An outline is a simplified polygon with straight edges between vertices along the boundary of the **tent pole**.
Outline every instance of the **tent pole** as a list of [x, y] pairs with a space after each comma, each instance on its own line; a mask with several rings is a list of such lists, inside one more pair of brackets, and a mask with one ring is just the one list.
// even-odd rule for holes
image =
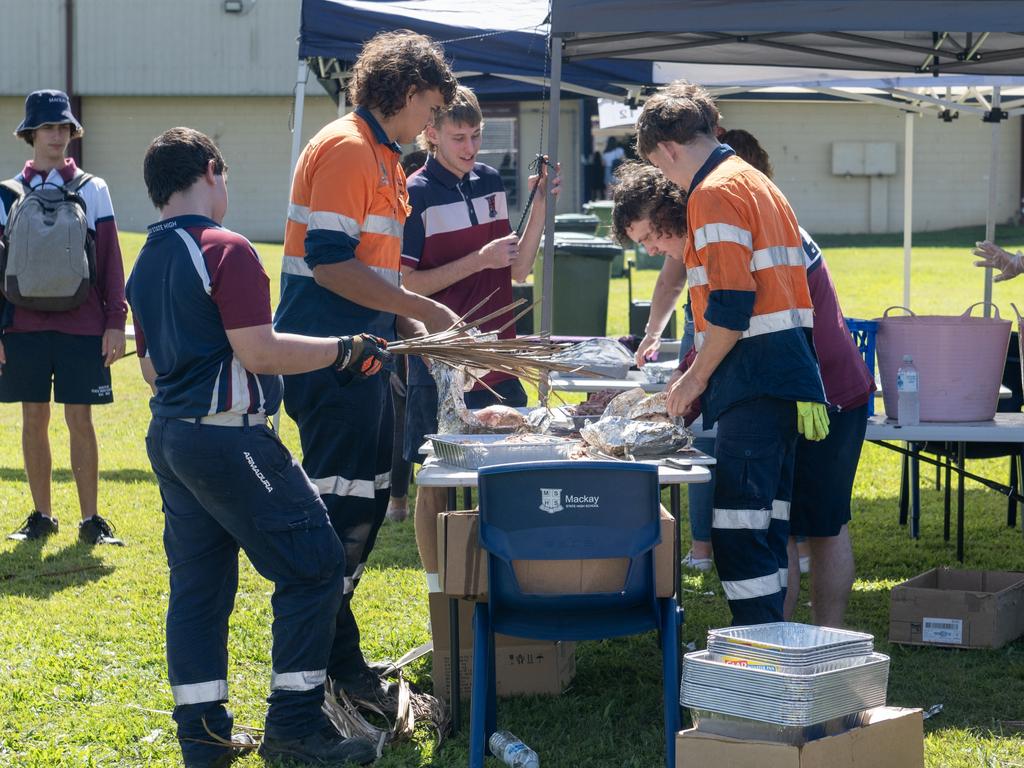
[[[995, 221], [997, 202], [997, 180], [1002, 120], [998, 119], [998, 115], [993, 115], [996, 119], [992, 122], [988, 205], [985, 234], [985, 240], [994, 241], [995, 237]], [[991, 309], [993, 278], [992, 268], [985, 268], [984, 297], [984, 317], [990, 317]], [[993, 87], [992, 102], [992, 113], [998, 112], [1001, 108], [1001, 87], [997, 85]]]
[[905, 122], [904, 169], [904, 200], [903, 233], [904, 265], [903, 306], [910, 308], [911, 265], [912, 245], [912, 235], [913, 175], [914, 135], [914, 125], [915, 115], [910, 112], [904, 112]]
[[[548, 139], [547, 151], [550, 162], [557, 164], [560, 127], [560, 102], [562, 59], [562, 37], [550, 36], [550, 65]], [[554, 219], [556, 212], [552, 199], [549, 195], [545, 211], [545, 215], [541, 317], [541, 333], [551, 333], [553, 326], [554, 241]], [[548, 391], [548, 382], [546, 376], [541, 379], [541, 394], [542, 402], [546, 402]]]
[[298, 66], [297, 77], [294, 92], [294, 111], [292, 143], [288, 182], [290, 187], [302, 146], [302, 134], [304, 111], [305, 87], [308, 74], [308, 65], [305, 60], [301, 60]]

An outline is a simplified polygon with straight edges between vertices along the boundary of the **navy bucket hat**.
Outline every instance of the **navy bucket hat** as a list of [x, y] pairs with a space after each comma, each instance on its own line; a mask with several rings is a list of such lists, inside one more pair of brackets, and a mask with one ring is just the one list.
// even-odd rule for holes
[[69, 124], [73, 127], [72, 136], [76, 137], [82, 135], [84, 129], [72, 112], [69, 97], [63, 91], [55, 90], [40, 90], [30, 93], [25, 99], [25, 117], [14, 133], [19, 136], [24, 132], [34, 130], [43, 125], [50, 124], [56, 125]]

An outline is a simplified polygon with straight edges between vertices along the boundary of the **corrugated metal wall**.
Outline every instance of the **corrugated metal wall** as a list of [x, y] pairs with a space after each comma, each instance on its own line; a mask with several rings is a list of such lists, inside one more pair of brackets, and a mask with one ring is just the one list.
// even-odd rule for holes
[[0, 68], [0, 94], [25, 96], [30, 91], [45, 88], [63, 88], [65, 81], [65, 51], [64, 0], [0, 0], [0, 50], [4, 51], [3, 64]]

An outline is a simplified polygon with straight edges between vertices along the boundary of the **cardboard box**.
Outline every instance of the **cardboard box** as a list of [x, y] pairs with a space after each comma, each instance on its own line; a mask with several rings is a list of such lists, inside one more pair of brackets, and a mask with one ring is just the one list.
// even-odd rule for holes
[[[449, 596], [481, 598], [487, 594], [486, 562], [479, 544], [478, 512], [465, 511], [441, 513], [437, 519], [439, 576], [442, 591]], [[513, 565], [523, 591], [541, 593], [618, 591], [624, 583], [629, 562], [627, 558], [608, 558], [592, 560], [518, 561]], [[655, 571], [657, 595], [661, 597], [673, 596], [676, 589], [674, 562], [674, 538], [678, 535], [676, 522], [669, 512], [661, 508], [661, 542], [655, 547]]]
[[[530, 694], [559, 695], [575, 677], [576, 667], [575, 652], [576, 644], [572, 642], [555, 642], [513, 637], [499, 634], [495, 636], [496, 686], [498, 696], [526, 695]], [[432, 657], [432, 677], [435, 696], [447, 701], [450, 697], [450, 678], [451, 666], [448, 595], [430, 594], [429, 603], [434, 649]], [[471, 690], [473, 646], [472, 615], [474, 603], [466, 600], [459, 600], [460, 687], [463, 698], [469, 699]]]
[[964, 648], [996, 649], [1024, 634], [1024, 573], [992, 571], [959, 571], [943, 567], [930, 570], [894, 587], [891, 597], [889, 640], [894, 643]]
[[799, 747], [775, 742], [731, 739], [727, 737], [703, 733], [695, 729], [679, 732], [676, 742], [676, 768], [706, 768], [712, 766], [735, 768], [918, 768], [924, 767], [923, 720], [921, 710], [881, 707], [871, 710], [869, 724], [843, 733], [809, 742]]

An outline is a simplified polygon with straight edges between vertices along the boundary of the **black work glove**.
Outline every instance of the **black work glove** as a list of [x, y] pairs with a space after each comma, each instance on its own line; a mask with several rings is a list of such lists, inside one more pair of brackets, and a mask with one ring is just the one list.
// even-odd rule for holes
[[339, 371], [349, 371], [355, 378], [368, 378], [378, 373], [386, 363], [392, 359], [386, 348], [388, 343], [385, 339], [369, 334], [360, 334], [353, 336], [338, 337], [338, 354], [334, 364], [335, 369]]

